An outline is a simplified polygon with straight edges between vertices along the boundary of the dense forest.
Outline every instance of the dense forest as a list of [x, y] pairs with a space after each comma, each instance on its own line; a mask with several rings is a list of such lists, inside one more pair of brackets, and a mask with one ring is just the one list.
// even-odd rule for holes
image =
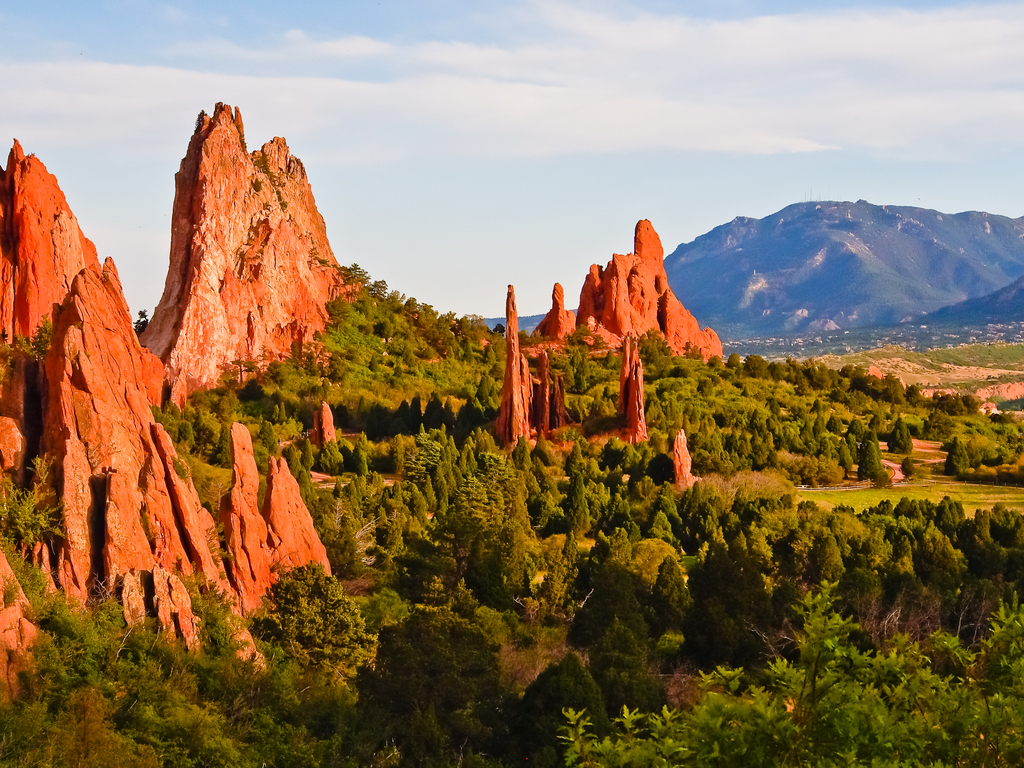
[[[1017, 484], [1024, 478], [1024, 433], [1012, 415], [983, 416], [971, 397], [930, 397], [851, 365], [836, 371], [814, 361], [674, 357], [657, 332], [640, 339], [649, 441], [623, 443], [618, 405], [620, 357], [583, 329], [549, 351], [575, 424], [504, 449], [493, 436], [505, 364], [505, 338], [476, 318], [441, 314], [351, 266], [345, 281], [363, 285], [357, 295], [329, 304], [331, 324], [318, 340], [265, 367], [241, 362], [217, 386], [153, 411], [171, 436], [203, 503], [214, 515], [231, 481], [231, 424], [247, 426], [261, 472], [272, 455], [285, 457], [327, 551], [333, 575], [314, 565], [282, 571], [249, 628], [265, 661], [255, 664], [238, 657], [234, 617], [217, 591], [195, 580], [187, 585], [201, 622], [202, 650], [192, 653], [148, 624], [129, 628], [113, 595], [98, 594], [80, 611], [18, 555], [59, 530], [59, 500], [6, 482], [0, 492], [0, 534], [42, 633], [18, 700], [0, 709], [0, 764], [24, 766], [164, 766], [1019, 765], [1024, 759], [1024, 609], [1024, 521], [1018, 508], [967, 509], [950, 499], [901, 499], [899, 487], [865, 511], [807, 500], [801, 489], [857, 483], [884, 489], [891, 481], [882, 460], [900, 459], [902, 475]], [[675, 483], [671, 442], [682, 428], [699, 482], [682, 490]], [[308, 435], [322, 401], [330, 406], [339, 436], [318, 448]], [[936, 441], [945, 460], [927, 463], [915, 451], [915, 440]], [[40, 355], [48, 342], [42, 335], [22, 348]], [[521, 334], [527, 357], [541, 343]]]

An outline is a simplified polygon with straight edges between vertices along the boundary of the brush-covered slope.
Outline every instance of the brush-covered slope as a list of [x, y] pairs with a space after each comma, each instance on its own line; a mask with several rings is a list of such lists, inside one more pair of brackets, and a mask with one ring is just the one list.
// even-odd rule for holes
[[670, 283], [678, 298], [694, 313], [729, 337], [895, 323], [1000, 289], [1024, 274], [1024, 221], [981, 212], [950, 214], [919, 208], [875, 205], [862, 201], [798, 203], [761, 220], [740, 217], [678, 248], [664, 260]]

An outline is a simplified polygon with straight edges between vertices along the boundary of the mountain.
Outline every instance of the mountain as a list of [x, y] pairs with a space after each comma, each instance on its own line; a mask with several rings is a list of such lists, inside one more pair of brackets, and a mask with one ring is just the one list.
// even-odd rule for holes
[[695, 314], [731, 338], [898, 323], [955, 303], [992, 293], [1024, 275], [1024, 221], [981, 212], [946, 214], [923, 208], [873, 205], [863, 200], [856, 202], [811, 202], [794, 204], [764, 219], [738, 218], [678, 247], [665, 260], [669, 281], [678, 298]]
[[926, 316], [922, 322], [929, 324], [942, 325], [996, 324], [1024, 321], [1024, 276], [1009, 285], [992, 293], [942, 308]]

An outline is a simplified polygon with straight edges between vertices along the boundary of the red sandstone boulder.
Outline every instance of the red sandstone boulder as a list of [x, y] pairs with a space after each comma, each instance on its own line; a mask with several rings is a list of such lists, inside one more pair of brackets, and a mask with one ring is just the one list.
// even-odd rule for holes
[[573, 333], [576, 327], [576, 317], [573, 312], [564, 309], [564, 291], [561, 284], [555, 283], [552, 295], [552, 307], [545, 317], [537, 326], [534, 333], [540, 336], [557, 339], [562, 339]]
[[30, 661], [30, 650], [38, 634], [37, 627], [25, 616], [31, 607], [4, 554], [0, 550], [0, 584], [4, 585], [0, 597], [0, 700], [9, 700], [18, 694], [18, 673], [27, 669]]
[[623, 341], [622, 352], [622, 367], [620, 375], [620, 394], [619, 411], [625, 415], [626, 427], [625, 438], [627, 442], [634, 444], [648, 440], [648, 434], [645, 419], [643, 369], [636, 340], [628, 335]]
[[308, 343], [327, 321], [326, 303], [346, 292], [302, 163], [291, 155], [284, 140], [277, 137], [252, 153], [247, 152], [240, 112], [218, 103], [211, 117], [202, 112], [175, 181], [169, 269], [163, 295], [142, 338], [167, 366], [171, 399], [181, 407], [191, 390], [216, 383], [233, 360], [261, 361], [289, 356], [294, 343]]
[[199, 629], [199, 619], [193, 614], [190, 596], [181, 580], [176, 576], [157, 565], [153, 572], [154, 595], [153, 599], [154, 609], [161, 627], [170, 637], [181, 636], [189, 650], [198, 650], [201, 644]]
[[247, 615], [258, 609], [262, 598], [272, 584], [270, 547], [266, 522], [258, 510], [259, 476], [253, 453], [251, 435], [244, 425], [235, 422], [231, 428], [231, 438], [233, 462], [232, 486], [229, 494], [221, 501], [220, 517], [224, 532], [226, 550], [230, 558], [228, 576], [242, 614]]
[[267, 525], [272, 553], [272, 564], [275, 569], [281, 566], [296, 567], [312, 563], [320, 563], [328, 575], [332, 572], [326, 551], [316, 532], [309, 512], [301, 497], [299, 486], [289, 469], [285, 459], [270, 457], [266, 493], [262, 513]]
[[0, 417], [0, 472], [10, 472], [15, 475], [20, 474], [20, 470], [24, 464], [26, 441], [19, 424], [16, 420], [9, 417]]
[[518, 319], [513, 285], [509, 285], [506, 302], [506, 361], [501, 404], [495, 432], [503, 445], [515, 445], [521, 436], [529, 436], [531, 407], [532, 385], [528, 362], [520, 351], [518, 331]]
[[673, 459], [675, 474], [675, 483], [678, 488], [683, 489], [691, 487], [699, 478], [692, 475], [691, 471], [692, 467], [692, 463], [690, 455], [688, 451], [685, 433], [681, 428], [678, 432], [674, 441], [673, 454]]
[[333, 419], [333, 414], [328, 403], [322, 402], [320, 408], [314, 412], [314, 418], [313, 429], [311, 435], [314, 444], [321, 448], [328, 442], [332, 441], [336, 441], [336, 432]]
[[0, 333], [10, 341], [17, 335], [31, 337], [43, 321], [50, 318], [53, 305], [63, 301], [76, 274], [86, 266], [99, 266], [95, 247], [83, 234], [56, 180], [35, 156], [26, 156], [16, 140], [9, 156], [6, 170], [0, 169]]
[[695, 349], [699, 350], [705, 361], [716, 355], [722, 357], [721, 343], [716, 333], [709, 328], [701, 330], [697, 322], [672, 293], [664, 267], [662, 242], [648, 220], [642, 220], [636, 225], [633, 252], [629, 254], [614, 254], [605, 269], [593, 264], [581, 290], [577, 327], [586, 327], [601, 337], [612, 346], [619, 346], [627, 334], [642, 335], [651, 330], [658, 330], [664, 334], [668, 344], [677, 355]]

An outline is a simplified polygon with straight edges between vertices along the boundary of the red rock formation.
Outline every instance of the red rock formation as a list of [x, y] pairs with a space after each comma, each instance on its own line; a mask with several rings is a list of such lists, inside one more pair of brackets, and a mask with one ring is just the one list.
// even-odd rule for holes
[[0, 417], [0, 472], [10, 472], [18, 475], [24, 464], [26, 441], [17, 421], [8, 417]]
[[636, 225], [633, 254], [615, 254], [604, 269], [592, 264], [581, 292], [577, 325], [588, 327], [612, 346], [619, 346], [626, 335], [642, 335], [650, 330], [662, 331], [670, 348], [677, 354], [683, 354], [692, 349], [699, 349], [706, 362], [711, 356], [722, 356], [721, 341], [711, 328], [700, 329], [698, 323], [676, 298], [670, 288], [663, 261], [664, 252], [660, 239], [648, 220], [642, 220]]
[[875, 365], [873, 364], [868, 367], [867, 372], [867, 376], [873, 376], [880, 380], [885, 379], [885, 374]]
[[550, 431], [570, 424], [571, 420], [565, 408], [563, 376], [559, 375], [551, 377], [548, 352], [541, 348], [538, 358], [537, 379], [533, 380], [530, 425], [540, 434], [546, 434]]
[[6, 171], [0, 169], [0, 334], [11, 340], [17, 335], [31, 337], [44, 320], [50, 317], [53, 306], [63, 300], [75, 275], [85, 266], [99, 266], [95, 247], [83, 234], [56, 180], [35, 156], [26, 156], [16, 140], [9, 155]]
[[18, 673], [27, 669], [30, 661], [30, 650], [38, 634], [37, 628], [25, 617], [29, 607], [29, 603], [4, 554], [0, 550], [0, 583], [3, 587], [0, 597], [0, 700], [9, 700], [18, 694]]
[[285, 460], [271, 457], [267, 477], [267, 486], [262, 513], [257, 506], [259, 483], [250, 434], [242, 424], [234, 423], [231, 429], [233, 464], [233, 479], [230, 494], [224, 498], [220, 512], [226, 541], [226, 548], [232, 559], [229, 577], [242, 614], [247, 616], [259, 608], [261, 600], [276, 578], [275, 573], [282, 568], [302, 566], [314, 562], [322, 564], [327, 572], [331, 570], [325, 549], [316, 532], [311, 518]]
[[144, 343], [166, 363], [173, 401], [182, 406], [188, 393], [199, 387], [214, 384], [233, 360], [261, 360], [288, 357], [294, 343], [308, 343], [327, 323], [326, 303], [346, 291], [302, 163], [291, 155], [283, 138], [276, 138], [250, 154], [246, 149], [240, 112], [218, 103], [211, 117], [202, 112], [177, 176], [171, 228], [170, 266], [163, 295], [143, 336]]
[[689, 488], [699, 479], [691, 474], [692, 464], [690, 455], [688, 451], [685, 433], [681, 428], [678, 432], [674, 441], [673, 454], [676, 486], [681, 489]]
[[154, 594], [153, 601], [154, 609], [161, 627], [170, 637], [181, 636], [189, 650], [198, 650], [201, 645], [199, 630], [199, 619], [194, 615], [189, 594], [181, 580], [158, 565], [153, 569]]
[[619, 409], [626, 419], [625, 441], [633, 444], [648, 440], [648, 434], [645, 420], [643, 370], [636, 340], [628, 335], [623, 341], [622, 352], [622, 369], [620, 375], [620, 396]]
[[506, 302], [506, 362], [501, 404], [496, 429], [499, 441], [505, 445], [516, 445], [520, 436], [530, 436], [530, 411], [532, 387], [528, 361], [520, 352], [518, 330], [518, 319], [513, 285], [509, 285]]
[[267, 485], [262, 514], [269, 531], [269, 540], [272, 552], [272, 566], [276, 569], [282, 566], [296, 567], [316, 562], [323, 566], [327, 574], [332, 574], [326, 551], [316, 532], [309, 512], [301, 497], [299, 486], [289, 469], [285, 459], [271, 457], [267, 475]]
[[10, 472], [16, 482], [23, 483], [25, 479], [25, 467], [27, 458], [38, 454], [41, 431], [41, 402], [39, 367], [38, 361], [21, 351], [8, 350], [7, 360], [0, 363], [0, 457], [0, 471]]
[[[200, 506], [185, 463], [178, 458], [163, 428], [154, 422], [146, 390], [146, 352], [139, 346], [114, 264], [108, 258], [103, 268], [87, 267], [74, 279], [69, 294], [55, 314], [53, 338], [45, 360], [46, 398], [42, 448], [55, 467], [57, 491], [63, 502], [64, 539], [58, 543], [56, 570], [61, 587], [71, 596], [83, 602], [92, 590], [121, 591], [128, 620], [139, 620], [140, 573], [164, 570], [188, 575], [199, 572], [215, 585], [227, 584], [210, 544], [216, 538], [212, 520]], [[176, 590], [176, 616], [185, 611], [186, 591]]]
[[576, 314], [564, 309], [564, 291], [561, 283], [555, 283], [552, 295], [552, 307], [545, 317], [537, 326], [534, 333], [544, 337], [562, 339], [573, 333], [576, 327]]
[[336, 441], [336, 432], [333, 419], [333, 414], [330, 407], [327, 402], [322, 402], [320, 408], [314, 412], [314, 420], [311, 438], [315, 445], [321, 448], [328, 442], [332, 441]]
[[231, 560], [228, 575], [242, 615], [247, 615], [259, 608], [261, 600], [272, 583], [270, 549], [266, 522], [258, 510], [259, 476], [253, 453], [251, 435], [244, 425], [235, 422], [231, 428], [231, 438], [233, 462], [232, 486], [230, 492], [222, 501], [220, 516], [224, 531], [226, 550]]

